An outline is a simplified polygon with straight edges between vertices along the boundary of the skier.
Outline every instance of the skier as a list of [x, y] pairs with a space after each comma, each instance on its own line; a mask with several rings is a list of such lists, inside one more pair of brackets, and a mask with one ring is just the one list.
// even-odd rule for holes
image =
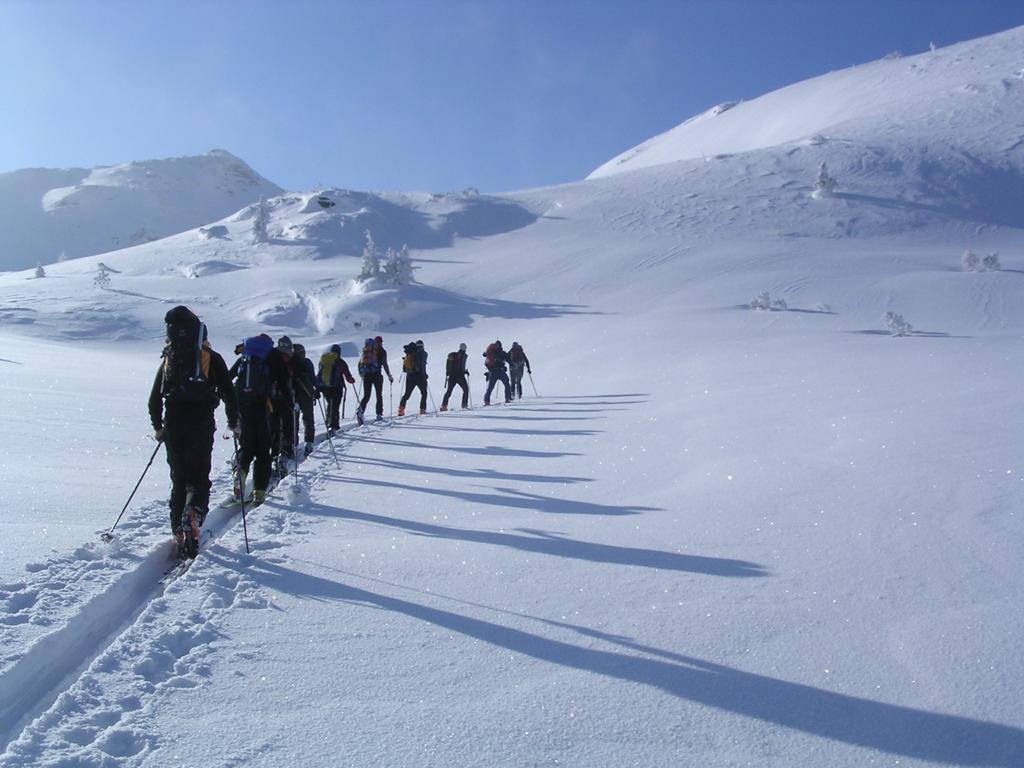
[[281, 336], [276, 346], [269, 354], [271, 361], [270, 365], [273, 376], [271, 383], [271, 457], [278, 476], [282, 477], [287, 474], [287, 462], [294, 459], [293, 440], [295, 401], [292, 364], [292, 342], [288, 336]]
[[275, 381], [281, 380], [285, 374], [281, 369], [284, 365], [282, 357], [274, 353], [274, 342], [267, 334], [262, 334], [245, 340], [241, 346], [240, 356], [231, 370], [236, 373], [235, 390], [238, 401], [240, 429], [237, 433], [239, 440], [239, 447], [234, 493], [236, 501], [244, 497], [246, 479], [253, 461], [253, 504], [258, 506], [264, 502], [271, 475], [272, 460], [271, 455], [272, 447], [271, 426], [272, 408], [270, 395]]
[[304, 345], [296, 343], [293, 347], [293, 380], [296, 402], [300, 410], [304, 429], [304, 456], [309, 456], [313, 449], [313, 442], [315, 438], [314, 411], [314, 400], [319, 399], [320, 394], [315, 385], [316, 373], [312, 362], [306, 356]]
[[148, 407], [155, 438], [165, 443], [172, 487], [169, 500], [170, 524], [181, 556], [196, 556], [201, 528], [209, 508], [211, 458], [216, 427], [214, 412], [223, 399], [229, 430], [237, 430], [237, 412], [235, 395], [225, 362], [210, 346], [205, 325], [186, 306], [178, 306], [166, 313], [167, 339], [148, 402]]
[[428, 376], [426, 370], [427, 356], [422, 339], [404, 346], [403, 370], [406, 377], [405, 393], [401, 398], [397, 416], [405, 416], [405, 407], [413, 389], [419, 387], [421, 394], [419, 415], [425, 415], [428, 394], [427, 383]]
[[484, 405], [489, 407], [491, 394], [498, 381], [503, 382], [505, 395], [505, 403], [511, 403], [511, 393], [505, 365], [508, 360], [508, 353], [504, 351], [500, 340], [496, 340], [493, 344], [489, 344], [484, 353], [488, 384], [484, 398]]
[[446, 360], [446, 389], [440, 410], [443, 412], [448, 410], [448, 404], [456, 384], [462, 388], [462, 409], [467, 409], [469, 405], [469, 386], [466, 378], [469, 374], [467, 367], [468, 356], [466, 351], [468, 346], [464, 343], [460, 343], [458, 352], [449, 353]]
[[345, 381], [353, 385], [356, 381], [352, 376], [348, 365], [340, 355], [341, 350], [339, 344], [333, 344], [329, 351], [321, 356], [316, 378], [316, 388], [324, 394], [327, 406], [326, 410], [327, 424], [328, 431], [331, 436], [340, 428], [340, 408], [345, 389]]
[[387, 375], [389, 383], [393, 383], [393, 378], [390, 372], [387, 360], [387, 353], [383, 346], [382, 336], [378, 336], [373, 339], [367, 338], [364, 343], [363, 351], [358, 366], [358, 371], [363, 381], [363, 395], [356, 415], [359, 422], [363, 424], [363, 416], [371, 395], [371, 385], [376, 391], [376, 418], [378, 422], [383, 419], [383, 398], [382, 394], [383, 376]]
[[532, 375], [532, 372], [529, 360], [523, 348], [518, 342], [514, 341], [511, 348], [508, 353], [510, 380], [510, 386], [513, 396], [518, 399], [522, 399], [522, 382], [524, 365], [527, 372]]

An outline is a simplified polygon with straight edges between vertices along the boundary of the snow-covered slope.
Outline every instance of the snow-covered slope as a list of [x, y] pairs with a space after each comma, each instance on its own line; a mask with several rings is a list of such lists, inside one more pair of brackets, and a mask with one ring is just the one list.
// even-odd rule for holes
[[[32, 271], [0, 275], [0, 498], [5, 500], [0, 551], [0, 759], [4, 767], [208, 765], [281, 766], [703, 765], [923, 765], [1019, 767], [1024, 751], [1021, 666], [1024, 468], [1016, 414], [1024, 408], [1024, 230], [1020, 150], [1000, 143], [1024, 124], [1018, 85], [986, 103], [959, 85], [965, 70], [933, 65], [962, 55], [979, 83], [1016, 60], [1016, 31], [925, 55], [917, 90], [876, 79], [875, 64], [822, 79], [878, 91], [886, 112], [850, 113], [844, 131], [645, 167], [563, 186], [496, 197], [377, 195], [347, 191], [280, 195], [269, 200], [269, 242], [252, 245], [253, 207], [170, 238]], [[214, 510], [201, 556], [183, 578], [167, 581], [166, 467], [159, 452], [109, 546], [94, 535], [112, 523], [155, 448], [145, 412], [168, 308], [181, 302], [198, 310], [222, 353], [253, 332], [286, 333], [313, 353], [382, 332], [397, 376], [401, 343], [422, 337], [430, 354], [431, 413], [355, 428], [324, 444], [243, 523], [235, 507]], [[481, 351], [494, 339], [523, 342], [533, 365], [522, 402], [482, 409]], [[384, 247], [411, 246], [416, 283], [399, 287], [357, 280], [365, 229]], [[438, 415], [445, 352], [468, 343], [474, 409]], [[231, 440], [215, 440], [214, 499], [228, 494]], [[840, 183], [833, 197], [811, 197], [813, 176], [825, 161]], [[964, 250], [1000, 257], [1002, 270], [964, 271]], [[883, 313], [903, 314], [914, 332], [890, 337]], [[107, 288], [93, 285], [99, 262], [116, 269]], [[972, 133], [947, 117], [976, 110]], [[384, 411], [394, 414], [401, 388], [384, 391]], [[922, 91], [947, 94], [925, 113]], [[770, 309], [752, 308], [765, 291]]]
[[990, 157], [1008, 155], [1019, 161], [1024, 151], [1024, 136], [1016, 120], [1024, 94], [1024, 26], [987, 38], [905, 58], [889, 58], [798, 83], [747, 102], [721, 104], [613, 158], [590, 174], [593, 178], [666, 163], [744, 152], [817, 139], [822, 135], [832, 139], [868, 144], [916, 143], [923, 138], [929, 143], [938, 136], [957, 144], [962, 152]]
[[224, 150], [214, 150], [202, 156], [143, 161], [90, 169], [26, 169], [0, 174], [0, 270], [12, 270], [100, 253], [154, 240], [216, 220], [262, 197], [280, 194], [280, 188], [260, 176], [245, 163]]

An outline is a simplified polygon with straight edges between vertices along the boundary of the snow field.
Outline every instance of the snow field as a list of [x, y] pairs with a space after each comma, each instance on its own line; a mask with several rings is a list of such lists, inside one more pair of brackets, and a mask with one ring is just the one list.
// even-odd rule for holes
[[[910, 60], [877, 63], [732, 108], [674, 131], [683, 146], [714, 120], [760, 122], [779, 144], [667, 152], [668, 162], [560, 187], [481, 198], [332, 192], [338, 203], [325, 214], [309, 192], [271, 199], [271, 243], [250, 245], [251, 209], [219, 221], [216, 238], [188, 232], [146, 245], [51, 266], [45, 279], [0, 274], [2, 341], [2, 498], [11, 499], [0, 586], [0, 692], [19, 691], [26, 704], [2, 709], [4, 766], [282, 765], [325, 766], [661, 765], [1020, 766], [1024, 748], [1019, 666], [1022, 477], [1019, 429], [1024, 255], [1017, 86], [999, 84], [1021, 33], [1017, 31]], [[425, 339], [434, 401], [439, 405], [444, 353], [468, 343], [475, 410], [354, 428], [337, 439], [340, 467], [323, 444], [301, 468], [305, 491], [292, 495], [287, 482], [249, 520], [253, 552], [246, 556], [237, 517], [225, 510], [214, 539], [184, 577], [162, 584], [152, 554], [166, 546], [166, 465], [159, 456], [109, 551], [91, 542], [112, 520], [151, 452], [145, 409], [166, 310], [181, 302], [198, 310], [222, 354], [259, 329], [303, 342], [311, 354], [382, 332], [396, 376], [403, 342]], [[496, 338], [525, 344], [540, 397], [482, 410], [482, 352]], [[411, 244], [416, 284], [382, 292], [356, 286], [363, 227], [371, 221], [381, 245]], [[848, 110], [831, 126], [792, 106], [808, 88]], [[1001, 255], [1001, 273], [963, 272], [965, 249]], [[814, 174], [823, 160], [840, 184], [833, 198], [811, 199]], [[227, 441], [217, 440], [215, 499], [227, 494]], [[881, 317], [902, 313], [915, 333], [892, 338]], [[119, 270], [107, 291], [91, 285], [99, 260]], [[842, 98], [885, 90], [884, 111]], [[764, 291], [787, 308], [756, 311], [749, 303]], [[203, 724], [187, 742], [179, 734], [200, 712]]]

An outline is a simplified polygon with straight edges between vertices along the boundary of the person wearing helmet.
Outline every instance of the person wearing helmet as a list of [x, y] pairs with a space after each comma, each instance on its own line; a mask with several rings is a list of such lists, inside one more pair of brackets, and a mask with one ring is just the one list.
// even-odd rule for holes
[[294, 342], [292, 359], [293, 369], [293, 381], [295, 400], [303, 424], [304, 456], [308, 456], [312, 453], [315, 436], [314, 411], [314, 401], [320, 397], [315, 384], [316, 373], [312, 362], [306, 356], [304, 345]]
[[[171, 489], [168, 501], [170, 525], [181, 555], [194, 557], [197, 550], [199, 533], [209, 507], [211, 462], [216, 428], [214, 413], [223, 400], [230, 430], [237, 429], [238, 417], [234, 390], [225, 361], [210, 345], [205, 325], [186, 306], [178, 306], [166, 313], [167, 336], [160, 364], [147, 402], [155, 439], [165, 445], [171, 480]], [[191, 533], [191, 546], [186, 541], [186, 533]], [[195, 376], [197, 369], [202, 371], [202, 377]]]
[[508, 359], [508, 353], [503, 350], [501, 340], [497, 340], [488, 346], [483, 354], [485, 361], [486, 375], [488, 383], [484, 398], [484, 405], [489, 407], [491, 394], [498, 381], [503, 383], [505, 395], [505, 403], [511, 402], [510, 384], [506, 371], [506, 363]]
[[293, 346], [289, 336], [282, 336], [268, 358], [276, 358], [270, 362], [271, 370], [277, 374], [271, 384], [271, 458], [278, 476], [283, 478], [287, 473], [287, 462], [294, 459], [293, 441], [294, 437], [294, 422], [296, 405], [293, 378]]
[[467, 369], [468, 356], [466, 351], [468, 346], [464, 343], [460, 343], [458, 351], [449, 353], [446, 360], [446, 389], [440, 410], [443, 412], [448, 410], [448, 404], [456, 384], [462, 388], [462, 409], [466, 410], [469, 406], [469, 389], [467, 379], [469, 373]]
[[508, 355], [510, 379], [510, 386], [513, 396], [517, 399], [522, 399], [522, 381], [524, 366], [528, 373], [532, 374], [529, 361], [524, 349], [518, 342], [514, 341]]
[[388, 366], [387, 353], [383, 346], [383, 340], [380, 335], [372, 339], [366, 338], [363, 350], [358, 366], [358, 371], [363, 380], [363, 395], [356, 413], [357, 420], [362, 424], [364, 414], [373, 390], [376, 390], [376, 417], [379, 422], [383, 417], [383, 401], [382, 392], [384, 375], [388, 376], [389, 384], [394, 382]]
[[405, 407], [413, 389], [418, 387], [421, 391], [419, 415], [425, 415], [428, 394], [427, 356], [422, 339], [404, 346], [403, 370], [406, 377], [405, 391], [401, 399], [397, 415], [400, 417], [405, 415]]
[[342, 400], [346, 389], [345, 381], [354, 385], [355, 381], [346, 362], [341, 356], [341, 350], [339, 344], [334, 344], [320, 358], [316, 381], [317, 390], [323, 393], [326, 401], [326, 411], [327, 427], [331, 436], [340, 428], [340, 413]]

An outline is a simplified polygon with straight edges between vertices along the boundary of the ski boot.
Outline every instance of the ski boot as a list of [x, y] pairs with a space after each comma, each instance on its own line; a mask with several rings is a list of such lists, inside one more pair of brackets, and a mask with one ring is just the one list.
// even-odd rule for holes
[[419, 411], [419, 415], [421, 416], [426, 415], [427, 411], [426, 410], [421, 408]]
[[262, 505], [266, 499], [266, 494], [265, 490], [254, 489], [252, 497], [252, 503], [254, 507]]
[[380, 423], [384, 421], [382, 414], [378, 413], [375, 418], [375, 423]]
[[440, 409], [440, 412], [446, 412], [449, 410], [447, 405], [445, 405], [443, 404]]
[[191, 504], [187, 504], [183, 512], [179, 534], [182, 538], [179, 543], [179, 555], [192, 560], [198, 555], [200, 536], [199, 510]]
[[314, 450], [314, 446], [312, 442], [306, 442], [304, 448], [304, 457], [308, 457], [312, 454]]
[[362, 408], [356, 409], [356, 420], [361, 427], [365, 423], [364, 418], [364, 413]]
[[173, 531], [176, 547], [176, 554], [178, 559], [185, 559], [187, 556], [184, 533], [180, 529]]
[[288, 471], [287, 462], [287, 458], [281, 455], [279, 455], [274, 461], [274, 467], [273, 474], [278, 479], [282, 479], [287, 476]]
[[397, 416], [402, 418], [405, 414], [405, 406], [400, 405], [398, 409]]
[[243, 472], [237, 472], [234, 479], [232, 501], [236, 503], [242, 501], [247, 478], [247, 473]]

